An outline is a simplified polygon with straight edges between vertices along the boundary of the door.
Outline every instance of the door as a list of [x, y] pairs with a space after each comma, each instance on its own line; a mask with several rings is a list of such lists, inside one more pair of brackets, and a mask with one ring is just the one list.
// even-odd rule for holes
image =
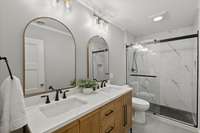
[[45, 88], [45, 79], [44, 60], [44, 44], [43, 40], [34, 39], [30, 38], [25, 38], [25, 63], [26, 61], [25, 68], [25, 80], [26, 86], [25, 84], [26, 92], [29, 94], [34, 93], [43, 92]]

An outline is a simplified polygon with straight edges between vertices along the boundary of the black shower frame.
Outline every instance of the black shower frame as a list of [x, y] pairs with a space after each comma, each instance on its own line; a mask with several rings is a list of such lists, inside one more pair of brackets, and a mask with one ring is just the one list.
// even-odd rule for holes
[[[198, 119], [199, 113], [198, 115], [199, 110], [199, 106], [198, 108], [199, 102], [199, 97], [198, 99], [199, 95], [199, 32], [198, 30], [196, 34], [192, 34], [181, 36], [170, 38], [158, 40], [155, 40], [151, 43], [153, 44], [154, 43], [163, 43], [173, 41], [182, 40], [186, 39], [197, 38], [197, 92], [196, 99], [197, 97], [196, 112], [196, 121], [197, 119], [196, 125], [193, 125], [193, 127], [198, 128], [198, 123], [199, 125]], [[127, 48], [131, 47], [133, 44], [129, 45], [126, 45], [126, 84], [128, 84], [127, 77], [128, 70], [127, 69]], [[180, 122], [181, 121], [175, 120], [176, 121]], [[182, 123], [186, 124], [187, 123], [181, 122]], [[188, 123], [187, 125], [188, 125], [192, 126]]]

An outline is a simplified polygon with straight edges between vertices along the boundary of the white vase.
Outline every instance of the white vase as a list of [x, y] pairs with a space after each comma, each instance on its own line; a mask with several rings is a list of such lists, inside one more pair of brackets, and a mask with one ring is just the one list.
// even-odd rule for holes
[[93, 92], [93, 88], [83, 88], [82, 91], [84, 94], [91, 94]]

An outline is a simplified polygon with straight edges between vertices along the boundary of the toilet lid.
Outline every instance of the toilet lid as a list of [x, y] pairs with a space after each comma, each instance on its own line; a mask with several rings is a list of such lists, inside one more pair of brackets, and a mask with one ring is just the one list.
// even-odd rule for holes
[[133, 97], [132, 99], [132, 103], [136, 104], [145, 105], [149, 105], [149, 102], [146, 101], [142, 99]]

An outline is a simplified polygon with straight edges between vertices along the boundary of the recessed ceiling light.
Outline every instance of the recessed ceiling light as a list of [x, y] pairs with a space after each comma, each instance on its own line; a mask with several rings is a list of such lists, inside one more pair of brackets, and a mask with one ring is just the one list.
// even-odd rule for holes
[[150, 16], [149, 17], [153, 22], [157, 22], [161, 21], [167, 17], [168, 12], [166, 11], [164, 11]]
[[154, 23], [155, 22], [158, 22], [162, 20], [163, 20], [164, 17], [162, 16], [157, 16], [153, 18]]

